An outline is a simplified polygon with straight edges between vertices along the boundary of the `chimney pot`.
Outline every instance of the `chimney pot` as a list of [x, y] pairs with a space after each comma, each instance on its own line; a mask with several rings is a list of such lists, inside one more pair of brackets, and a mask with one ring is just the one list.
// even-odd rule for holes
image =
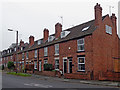
[[49, 30], [45, 28], [43, 32], [44, 33], [43, 37], [44, 35], [43, 39], [43, 43], [44, 42], [48, 39], [49, 35]]
[[32, 46], [34, 43], [34, 36], [31, 35], [29, 38], [29, 46]]
[[98, 26], [102, 21], [102, 6], [101, 8], [100, 4], [97, 3], [95, 7], [94, 6], [95, 12], [95, 25]]
[[21, 38], [20, 45], [20, 46], [24, 46], [24, 40], [23, 42]]
[[57, 23], [55, 26], [55, 38], [59, 38], [62, 31], [62, 27], [61, 23]]

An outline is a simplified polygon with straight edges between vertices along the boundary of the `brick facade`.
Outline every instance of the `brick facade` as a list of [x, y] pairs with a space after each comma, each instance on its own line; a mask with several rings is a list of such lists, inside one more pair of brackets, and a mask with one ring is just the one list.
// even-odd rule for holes
[[[48, 42], [49, 33], [48, 29], [44, 29], [43, 43], [40, 47], [38, 46], [37, 45], [37, 41], [34, 41], [34, 37], [32, 36], [29, 37], [29, 44], [27, 49], [23, 51], [21, 51], [19, 50], [18, 56], [19, 62], [24, 62], [24, 67], [34, 71], [35, 64], [37, 61], [37, 68], [35, 72], [37, 74], [43, 75], [47, 75], [47, 71], [44, 71], [44, 61], [47, 60], [47, 63], [52, 64], [54, 69], [56, 68], [55, 65], [56, 64], [55, 60], [58, 59], [59, 61], [59, 68], [58, 70], [63, 74], [65, 78], [85, 79], [92, 80], [115, 80], [120, 81], [120, 64], [119, 60], [120, 56], [120, 40], [118, 37], [117, 33], [116, 18], [115, 14], [112, 14], [112, 16], [106, 15], [103, 19], [102, 14], [102, 7], [99, 5], [101, 4], [96, 4], [95, 9], [94, 7], [95, 13], [95, 19], [93, 23], [91, 24], [95, 27], [92, 33], [88, 34], [84, 35], [83, 31], [80, 33], [83, 33], [82, 37], [77, 34], [79, 33], [76, 33], [72, 36], [70, 37], [74, 37], [76, 38], [65, 39], [68, 38], [69, 38], [71, 34], [62, 39], [60, 39], [61, 34], [62, 30], [62, 25], [59, 23], [58, 22], [55, 26], [55, 38], [52, 42]], [[85, 58], [85, 66], [85, 70], [81, 71], [77, 69], [82, 67], [84, 67], [84, 65], [80, 67], [78, 65], [78, 58], [81, 57]], [[84, 40], [84, 51], [78, 51], [78, 40], [80, 39], [83, 38]], [[112, 34], [110, 34], [106, 33], [106, 25], [110, 26], [112, 29]], [[55, 53], [55, 45], [58, 44], [59, 46], [59, 53], [57, 56]], [[56, 74], [51, 71], [49, 71], [48, 74], [50, 76], [56, 76], [54, 75]], [[44, 56], [44, 48], [47, 47], [47, 56]], [[35, 50], [37, 50], [37, 57], [35, 57]], [[22, 55], [24, 52], [24, 60], [22, 60]], [[21, 41], [20, 45], [23, 45], [24, 43], [25, 42]], [[22, 67], [20, 63], [19, 65], [22, 70], [23, 65]], [[72, 29], [70, 33], [75, 32]], [[28, 53], [28, 60], [26, 57], [27, 55], [27, 51]], [[3, 63], [5, 63], [4, 58], [3, 56]], [[15, 54], [13, 54], [14, 60], [15, 58]], [[86, 23], [86, 25], [88, 24], [90, 23]], [[81, 25], [80, 30], [82, 26], [83, 25]], [[77, 35], [80, 37], [76, 37]], [[40, 69], [40, 65], [41, 63], [41, 67]], [[90, 24], [92, 22], [91, 20]], [[77, 31], [79, 29], [78, 27]], [[9, 57], [10, 59], [10, 54]], [[89, 33], [89, 29], [88, 32]]]

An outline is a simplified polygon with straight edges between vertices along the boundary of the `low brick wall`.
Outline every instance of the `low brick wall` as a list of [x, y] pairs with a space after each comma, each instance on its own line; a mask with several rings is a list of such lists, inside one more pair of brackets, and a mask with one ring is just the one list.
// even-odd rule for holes
[[99, 77], [99, 80], [105, 80], [116, 81], [120, 81], [120, 73], [112, 72], [102, 72]]
[[75, 74], [77, 73], [72, 74], [66, 73], [65, 75], [64, 73], [64, 78], [71, 79], [78, 79], [91, 80], [89, 72], [88, 74], [77, 74], [79, 73]]
[[56, 76], [56, 72], [54, 71], [41, 71], [43, 72], [38, 71], [34, 71], [34, 74], [41, 75], [50, 76], [55, 77]]

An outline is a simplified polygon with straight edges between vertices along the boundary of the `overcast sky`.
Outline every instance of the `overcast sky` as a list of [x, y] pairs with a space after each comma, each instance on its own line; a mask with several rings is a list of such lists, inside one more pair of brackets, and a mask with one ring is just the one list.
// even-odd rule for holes
[[0, 41], [2, 46], [0, 46], [0, 50], [7, 49], [11, 44], [16, 42], [16, 33], [14, 32], [7, 31], [8, 28], [19, 31], [19, 42], [21, 38], [24, 42], [28, 42], [29, 40], [29, 36], [32, 35], [35, 37], [35, 40], [39, 39], [43, 37], [43, 32], [44, 28], [50, 29], [49, 30], [49, 34], [53, 34], [55, 31], [55, 24], [58, 22], [62, 23], [62, 18], [61, 20], [60, 16], [63, 16], [63, 30], [88, 21], [94, 19], [94, 7], [96, 4], [97, 3], [101, 4], [102, 8], [103, 8], [102, 15], [110, 14], [109, 11], [109, 6], [113, 6], [115, 7], [111, 9], [111, 12], [116, 14], [117, 18], [118, 16], [118, 1], [120, 0], [3, 0], [1, 3], [1, 9], [0, 7], [1, 13], [1, 17], [2, 23], [0, 20], [0, 24], [1, 22], [2, 26], [0, 26], [2, 33], [1, 32], [2, 36], [0, 34], [0, 38], [2, 38]]

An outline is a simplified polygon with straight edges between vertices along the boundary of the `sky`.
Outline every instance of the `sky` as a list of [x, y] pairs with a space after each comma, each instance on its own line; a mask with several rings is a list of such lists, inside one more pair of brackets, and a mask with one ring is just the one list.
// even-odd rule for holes
[[[11, 32], [7, 30], [9, 29], [18, 30], [19, 34], [19, 42], [21, 39], [25, 42], [28, 42], [29, 40], [29, 36], [32, 35], [35, 37], [35, 40], [41, 39], [43, 36], [43, 32], [44, 28], [47, 28], [49, 30], [49, 34], [51, 34], [55, 33], [55, 24], [59, 22], [63, 24], [63, 30], [88, 21], [94, 19], [94, 7], [96, 4], [97, 3], [101, 4], [102, 9], [103, 7], [102, 15], [110, 14], [110, 9], [111, 11], [111, 13], [115, 13], [118, 18], [118, 1], [120, 0], [2, 0], [0, 3], [0, 12], [1, 10], [0, 19], [1, 19], [0, 24], [0, 39], [1, 37], [0, 44], [0, 51], [8, 48], [11, 44], [16, 42], [16, 32]], [[113, 6], [114, 8], [109, 9], [109, 6]], [[61, 15], [64, 18], [62, 19], [61, 20]]]

